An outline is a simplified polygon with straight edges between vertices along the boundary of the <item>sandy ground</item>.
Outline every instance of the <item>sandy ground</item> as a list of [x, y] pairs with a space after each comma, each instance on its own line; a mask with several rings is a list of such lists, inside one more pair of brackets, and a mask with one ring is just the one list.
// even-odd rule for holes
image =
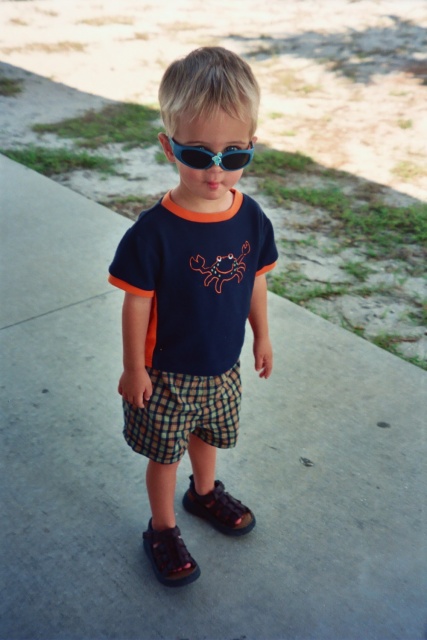
[[[147, 2], [25, 0], [0, 2], [0, 55], [3, 75], [24, 79], [23, 92], [14, 98], [0, 99], [0, 146], [8, 147], [41, 141], [30, 129], [35, 122], [53, 122], [101, 106], [111, 100], [156, 105], [158, 84], [168, 62], [200, 45], [222, 45], [248, 58], [260, 82], [263, 96], [258, 133], [259, 141], [277, 149], [307, 153], [323, 166], [335, 168], [384, 187], [384, 197], [398, 204], [427, 199], [427, 3], [421, 0], [287, 0], [235, 0], [231, 3], [225, 0], [178, 0]], [[91, 172], [79, 172], [60, 178], [63, 183], [97, 201], [131, 193], [161, 193], [176, 181], [172, 169], [154, 164], [152, 151], [135, 150], [126, 154], [128, 179], [114, 177], [102, 180]], [[420, 298], [427, 299], [426, 282], [419, 278], [407, 285]], [[425, 355], [425, 339], [407, 347], [412, 355]], [[366, 323], [369, 312], [378, 325], [377, 305], [357, 321]], [[54, 136], [44, 136], [43, 145], [58, 144]], [[246, 190], [256, 192], [256, 185], [244, 183]], [[116, 157], [122, 150], [109, 149]]]
[[[0, 54], [3, 61], [86, 92], [111, 99], [155, 104], [158, 84], [166, 65], [173, 59], [200, 45], [213, 44], [223, 45], [249, 57], [264, 92], [258, 137], [275, 148], [308, 152], [319, 162], [390, 186], [398, 191], [426, 199], [427, 193], [427, 118], [422, 116], [426, 106], [427, 58], [427, 4], [421, 0], [329, 0], [322, 2], [307, 0], [269, 0], [267, 10], [265, 3], [254, 0], [206, 0], [202, 3], [192, 0], [165, 0], [155, 3], [106, 1], [102, 2], [37, 0], [24, 2], [0, 2]], [[44, 119], [57, 119], [56, 104], [44, 95]], [[396, 169], [402, 162], [413, 166], [409, 181], [400, 177]]]

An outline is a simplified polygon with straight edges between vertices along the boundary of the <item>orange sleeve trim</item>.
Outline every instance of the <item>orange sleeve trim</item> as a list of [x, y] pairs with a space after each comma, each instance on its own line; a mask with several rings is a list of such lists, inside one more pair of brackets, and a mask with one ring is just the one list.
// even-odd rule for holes
[[264, 274], [272, 270], [276, 267], [277, 263], [278, 262], [274, 262], [273, 264], [265, 266], [263, 268], [256, 272], [256, 276], [259, 276]]
[[154, 291], [147, 291], [136, 287], [110, 274], [108, 278], [109, 283], [123, 290], [128, 293], [142, 297], [150, 298], [154, 297]]

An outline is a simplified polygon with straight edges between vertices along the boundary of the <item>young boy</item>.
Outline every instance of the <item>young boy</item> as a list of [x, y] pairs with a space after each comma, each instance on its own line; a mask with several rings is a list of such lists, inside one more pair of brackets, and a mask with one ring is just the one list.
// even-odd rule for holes
[[253, 330], [255, 367], [261, 377], [268, 378], [272, 370], [272, 349], [268, 333], [266, 272], [273, 268], [278, 257], [271, 223], [254, 200], [233, 189], [252, 158], [260, 90], [248, 64], [235, 54], [220, 47], [204, 47], [169, 65], [159, 88], [159, 102], [166, 132], [158, 136], [167, 159], [176, 165], [180, 181], [158, 204], [143, 213], [121, 240], [110, 269], [110, 282], [125, 291], [122, 320], [123, 330], [124, 369], [117, 388], [123, 399], [125, 422], [124, 437], [133, 450], [149, 458], [146, 481], [152, 517], [143, 535], [144, 547], [158, 579], [165, 585], [180, 586], [197, 580], [201, 570], [187, 550], [176, 525], [174, 505], [177, 466], [188, 449], [193, 473], [183, 503], [186, 510], [209, 521], [219, 531], [232, 536], [246, 535], [256, 524], [252, 511], [225, 491], [222, 483], [215, 479], [216, 450], [236, 445], [241, 394], [239, 362], [247, 317]]

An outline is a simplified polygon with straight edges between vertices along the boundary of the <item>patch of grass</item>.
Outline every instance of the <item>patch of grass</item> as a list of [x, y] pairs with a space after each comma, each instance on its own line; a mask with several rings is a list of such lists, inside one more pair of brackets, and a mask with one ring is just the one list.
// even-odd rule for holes
[[52, 17], [57, 17], [58, 15], [59, 14], [55, 11], [51, 10], [47, 10], [36, 7], [35, 10], [38, 13]]
[[399, 119], [397, 123], [400, 128], [406, 130], [404, 129], [408, 129], [412, 128], [413, 125], [413, 121], [410, 119]]
[[340, 267], [340, 268], [350, 275], [354, 277], [358, 280], [362, 282], [366, 281], [367, 277], [374, 271], [363, 262], [348, 262]]
[[306, 84], [297, 89], [299, 91], [307, 95], [308, 94], [317, 91], [321, 90], [321, 86], [320, 85], [316, 85]]
[[336, 296], [343, 295], [348, 292], [348, 286], [344, 285], [334, 285], [330, 283], [314, 283], [301, 273], [289, 271], [281, 274], [273, 274], [268, 277], [268, 285], [270, 290], [278, 295], [286, 298], [295, 303], [303, 306], [309, 301], [318, 298], [330, 299]]
[[427, 326], [427, 300], [423, 300], [418, 302], [419, 310], [408, 313], [408, 318], [418, 326]]
[[352, 81], [356, 82], [357, 76], [357, 71], [356, 64], [341, 60], [330, 59], [329, 68], [332, 71], [342, 75]]
[[388, 248], [393, 245], [416, 244], [427, 246], [427, 204], [421, 203], [407, 207], [395, 207], [378, 202], [356, 208], [348, 207], [340, 213], [340, 217], [348, 232], [354, 237], [362, 237], [381, 248]]
[[395, 290], [394, 285], [381, 283], [373, 286], [359, 286], [351, 290], [352, 295], [353, 294], [364, 298], [368, 298], [375, 295], [384, 295], [382, 296], [392, 295]]
[[341, 327], [345, 329], [350, 331], [359, 337], [364, 338], [365, 338], [365, 329], [363, 326], [359, 326], [351, 324], [349, 320], [343, 316], [341, 318]]
[[412, 337], [407, 337], [397, 334], [391, 334], [383, 332], [371, 338], [371, 341], [378, 346], [382, 348], [397, 354], [398, 356], [397, 350], [395, 345], [404, 342], [418, 342], [420, 338], [416, 336]]
[[17, 95], [22, 92], [22, 87], [23, 81], [18, 79], [13, 79], [7, 78], [3, 76], [0, 76], [0, 96], [11, 97]]
[[25, 21], [19, 18], [13, 18], [8, 21], [11, 23], [11, 24], [19, 26], [28, 26], [28, 23]]
[[207, 24], [199, 23], [195, 24], [194, 22], [188, 21], [190, 22], [178, 21], [173, 21], [165, 24], [165, 28], [169, 31], [175, 32], [190, 31], [194, 32], [199, 28], [206, 29]]
[[158, 194], [156, 195], [129, 196], [122, 198], [113, 198], [101, 202], [103, 205], [132, 220], [136, 220], [141, 212], [142, 211], [148, 209], [157, 203], [164, 194]]
[[276, 180], [268, 178], [261, 185], [264, 192], [268, 195], [273, 198], [276, 203], [280, 204], [286, 201], [292, 201], [301, 202], [314, 207], [322, 208], [332, 213], [341, 213], [350, 207], [350, 200], [338, 188], [332, 188], [318, 189], [305, 187], [297, 188], [289, 188], [282, 185]]
[[409, 161], [402, 161], [395, 166], [392, 170], [392, 173], [400, 178], [405, 181], [410, 181], [417, 178], [427, 176], [427, 169], [416, 164], [416, 163]]
[[427, 362], [426, 360], [419, 357], [420, 356], [417, 356], [413, 357], [404, 357], [404, 359], [410, 363], [423, 369], [427, 371]]
[[367, 337], [362, 330], [358, 332], [355, 328], [350, 325], [346, 327], [343, 323], [343, 327], [349, 329], [349, 330], [379, 347], [389, 352], [422, 369], [427, 370], [427, 361], [419, 356], [405, 356], [398, 350], [398, 345], [404, 342], [419, 342], [419, 337], [413, 336], [404, 336], [397, 334], [391, 334], [384, 332], [372, 337]]
[[[255, 48], [247, 54], [249, 58], [253, 59], [260, 58], [272, 58], [275, 56], [280, 54], [280, 46], [276, 44], [271, 44], [269, 45], [260, 45], [256, 48]], [[266, 36], [265, 40], [270, 40], [272, 39]], [[261, 37], [260, 39], [265, 39]]]
[[114, 164], [114, 160], [95, 155], [90, 155], [86, 152], [76, 152], [65, 149], [49, 149], [32, 145], [21, 149], [1, 149], [1, 153], [14, 160], [46, 176], [50, 176], [67, 172], [79, 169], [87, 169], [94, 170], [109, 174], [115, 174]]
[[71, 52], [84, 52], [87, 45], [78, 42], [64, 41], [56, 43], [29, 43], [22, 47], [16, 47], [2, 48], [3, 53], [9, 54], [14, 53], [26, 53], [31, 52], [56, 53]]
[[95, 148], [112, 143], [125, 143], [127, 148], [138, 146], [147, 147], [157, 143], [157, 136], [161, 129], [154, 124], [159, 118], [159, 112], [149, 107], [132, 103], [110, 104], [99, 111], [90, 110], [80, 117], [68, 119], [52, 124], [37, 124], [32, 127], [34, 131], [40, 133], [52, 133], [60, 137], [75, 139], [78, 145], [87, 148]]
[[101, 16], [99, 17], [89, 18], [78, 21], [77, 24], [84, 24], [90, 26], [106, 26], [114, 24], [129, 25], [133, 25], [135, 21], [134, 18], [127, 16]]
[[284, 248], [288, 248], [293, 249], [297, 246], [308, 247], [318, 247], [318, 239], [312, 234], [298, 240], [294, 240], [280, 239], [280, 243]]
[[[299, 74], [292, 70], [281, 70], [273, 72], [271, 77], [272, 83], [272, 88], [275, 93], [281, 94], [293, 92], [302, 93], [306, 95], [321, 88], [319, 85], [306, 84], [301, 78]], [[280, 51], [273, 48], [268, 49], [261, 47], [255, 54], [256, 57], [265, 55], [266, 54], [274, 56], [276, 53], [280, 53]]]
[[[314, 228], [311, 216], [301, 227], [302, 231], [311, 236], [314, 229], [337, 239], [336, 253], [348, 246], [359, 246], [373, 259], [383, 258], [405, 260], [406, 268], [414, 269], [419, 263], [425, 267], [425, 248], [427, 244], [427, 205], [422, 203], [403, 207], [388, 205], [382, 199], [383, 191], [370, 183], [355, 191], [345, 192], [341, 186], [343, 180], [346, 186], [346, 176], [332, 170], [329, 176], [314, 163], [302, 164], [301, 171], [305, 179], [311, 176], [319, 178], [324, 186], [315, 188], [307, 186], [297, 188], [289, 186], [289, 165], [279, 154], [266, 154], [259, 164], [254, 173], [259, 178], [259, 186], [283, 211], [284, 217], [290, 204], [296, 202], [307, 206], [307, 213], [312, 213], [312, 207], [320, 209], [325, 213], [320, 220], [316, 218]], [[275, 293], [311, 310], [316, 313], [323, 309], [319, 299], [334, 300], [344, 295], [353, 295], [368, 298], [377, 295], [388, 298], [398, 294], [398, 284], [380, 284], [371, 287], [364, 284], [371, 271], [364, 261], [355, 261], [344, 264], [344, 269], [358, 280], [357, 284], [324, 284], [311, 281], [298, 270], [298, 265], [288, 265], [286, 272], [268, 276], [269, 289]], [[375, 341], [379, 346], [420, 367], [426, 368], [426, 364], [421, 357], [408, 357], [399, 352], [398, 338], [380, 337]], [[368, 339], [362, 327], [350, 327], [346, 327], [356, 335]], [[418, 323], [426, 322], [425, 311], [415, 318]], [[285, 245], [293, 249], [298, 243], [289, 242]], [[291, 177], [292, 183], [298, 180], [295, 171]]]
[[270, 149], [258, 151], [254, 154], [253, 161], [245, 171], [245, 174], [264, 178], [271, 175], [284, 176], [290, 171], [303, 172], [310, 166], [314, 164], [313, 159], [300, 153], [292, 153]]
[[331, 232], [345, 234], [346, 238], [354, 243], [361, 242], [375, 247], [375, 256], [379, 257], [388, 251], [410, 244], [416, 244], [427, 247], [427, 204], [421, 203], [406, 207], [389, 206], [378, 200], [372, 202], [368, 205], [360, 204], [353, 200], [336, 187], [328, 187], [320, 189], [306, 187], [296, 188], [290, 188], [283, 185], [280, 179], [268, 177], [259, 184], [264, 193], [272, 198], [276, 204], [280, 205], [288, 201], [293, 201], [303, 203], [309, 206], [323, 209], [327, 211], [335, 221], [339, 222], [339, 228]]

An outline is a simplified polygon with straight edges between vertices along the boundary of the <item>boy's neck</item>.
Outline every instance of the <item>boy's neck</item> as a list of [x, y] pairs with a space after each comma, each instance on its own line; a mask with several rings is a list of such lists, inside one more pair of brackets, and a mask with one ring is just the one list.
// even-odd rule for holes
[[173, 202], [188, 211], [197, 213], [214, 214], [229, 210], [233, 204], [234, 198], [234, 193], [230, 189], [220, 200], [209, 200], [202, 198], [197, 198], [192, 194], [184, 192], [180, 186], [171, 189], [170, 196]]

